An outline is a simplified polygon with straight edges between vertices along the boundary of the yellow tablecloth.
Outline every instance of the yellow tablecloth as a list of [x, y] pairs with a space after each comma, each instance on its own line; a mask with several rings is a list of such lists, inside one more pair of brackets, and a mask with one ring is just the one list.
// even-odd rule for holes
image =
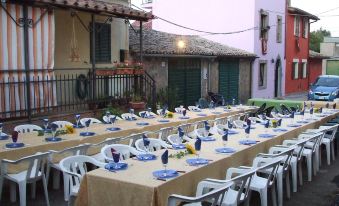
[[[79, 134], [86, 129], [76, 129], [75, 133], [73, 134], [62, 135], [63, 141], [59, 142], [46, 142], [45, 139], [49, 134], [45, 136], [37, 136], [37, 132], [23, 134], [19, 134], [18, 142], [23, 142], [26, 147], [15, 149], [8, 149], [4, 146], [12, 141], [10, 140], [0, 141], [0, 159], [5, 159], [16, 160], [23, 157], [34, 154], [37, 152], [45, 152], [51, 150], [61, 151], [65, 148], [74, 146], [85, 143], [99, 143], [107, 138], [124, 137], [134, 133], [137, 133], [147, 131], [156, 131], [164, 127], [175, 126], [185, 123], [195, 122], [201, 120], [211, 120], [216, 118], [234, 115], [242, 112], [255, 110], [253, 107], [241, 106], [243, 107], [234, 107], [231, 112], [226, 112], [221, 108], [217, 108], [213, 110], [206, 109], [201, 112], [208, 116], [204, 117], [198, 116], [199, 113], [187, 111], [187, 115], [191, 119], [180, 119], [180, 114], [174, 114], [174, 117], [170, 119], [168, 123], [158, 123], [159, 117], [152, 119], [140, 119], [136, 121], [126, 121], [122, 120], [117, 122], [114, 126], [122, 129], [116, 132], [108, 132], [106, 129], [113, 126], [109, 124], [95, 124], [91, 125], [88, 131], [95, 132], [96, 136], [86, 137], [81, 137]], [[9, 167], [9, 172], [13, 174], [28, 168], [23, 164]], [[147, 122], [150, 124], [146, 126], [137, 126], [136, 122]], [[222, 112], [219, 114], [215, 114], [212, 112]], [[90, 150], [92, 153], [97, 151]]]
[[[183, 170], [187, 173], [181, 174], [177, 177], [164, 182], [153, 178], [152, 172], [163, 168], [161, 163], [160, 156], [164, 151], [157, 151], [155, 154], [159, 157], [156, 161], [142, 162], [133, 159], [129, 159], [125, 161], [130, 167], [126, 170], [113, 173], [102, 169], [98, 169], [90, 172], [85, 175], [77, 198], [76, 205], [81, 206], [111, 205], [128, 206], [163, 206], [167, 205], [167, 199], [170, 194], [179, 194], [191, 196], [195, 194], [197, 183], [205, 178], [225, 178], [227, 168], [243, 165], [251, 165], [252, 160], [258, 153], [267, 151], [273, 145], [281, 144], [283, 140], [288, 139], [295, 138], [304, 130], [318, 127], [335, 116], [334, 114], [305, 124], [298, 128], [291, 128], [286, 125], [291, 123], [292, 119], [284, 119], [282, 127], [290, 129], [284, 133], [275, 133], [271, 128], [267, 131], [278, 136], [268, 139], [264, 138], [260, 138], [256, 135], [266, 132], [264, 126], [259, 124], [253, 125], [257, 128], [251, 131], [250, 139], [261, 141], [253, 146], [240, 145], [238, 141], [245, 138], [245, 134], [243, 130], [239, 130], [239, 134], [229, 136], [228, 146], [237, 150], [237, 152], [231, 155], [217, 154], [214, 149], [223, 145], [220, 136], [216, 136], [217, 140], [213, 142], [203, 142], [202, 146], [201, 157], [212, 160], [208, 165], [197, 167], [187, 165], [186, 160], [195, 156], [187, 156], [182, 159], [169, 159], [168, 169]], [[177, 151], [169, 150], [171, 154]], [[297, 114], [296, 119], [301, 118]]]
[[[329, 104], [329, 108], [331, 109], [333, 108], [333, 104], [335, 104], [335, 102], [321, 101], [306, 101], [307, 107], [310, 107], [311, 103], [313, 104], [315, 108], [319, 108], [321, 107], [326, 108], [326, 104], [328, 103]], [[337, 103], [337, 108], [339, 108], [339, 106]]]

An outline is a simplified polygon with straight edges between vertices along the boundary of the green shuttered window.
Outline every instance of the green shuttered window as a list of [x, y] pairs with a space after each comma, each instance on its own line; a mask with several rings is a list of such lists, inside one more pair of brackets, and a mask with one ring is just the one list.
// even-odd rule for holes
[[[95, 31], [96, 29], [95, 38], [95, 57], [96, 63], [111, 63], [111, 25], [109, 24], [99, 23], [95, 23]], [[92, 52], [92, 47], [90, 48], [91, 52]], [[91, 36], [91, 41], [92, 39], [92, 34]]]

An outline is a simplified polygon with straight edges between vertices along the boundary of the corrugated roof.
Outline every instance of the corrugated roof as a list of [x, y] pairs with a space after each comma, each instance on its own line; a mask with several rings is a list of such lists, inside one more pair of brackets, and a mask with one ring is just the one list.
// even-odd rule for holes
[[320, 20], [318, 16], [317, 18], [317, 16], [303, 10], [295, 7], [288, 7], [288, 12], [291, 14], [298, 14], [300, 15], [309, 17], [311, 19], [316, 20]]
[[329, 59], [330, 57], [314, 51], [313, 50], [309, 50], [309, 57], [312, 58], [325, 59]]
[[[154, 30], [145, 29], [143, 32], [143, 50], [145, 55], [149, 54], [150, 55], [198, 55], [207, 56], [230, 57], [241, 57], [254, 58], [257, 56], [255, 54], [239, 49], [231, 47], [194, 35], [179, 35], [162, 32]], [[130, 28], [130, 50], [133, 52], [140, 52], [139, 45], [139, 33], [137, 34]], [[185, 47], [181, 49], [177, 46], [179, 41], [184, 41]], [[139, 31], [137, 27], [135, 31]]]
[[99, 14], [103, 14], [112, 15], [119, 18], [126, 18], [135, 20], [139, 20], [146, 21], [155, 17], [150, 13], [133, 9], [127, 6], [107, 1], [99, 0], [5, 0], [6, 3], [21, 4], [25, 3], [34, 6], [46, 7], [57, 8], [71, 9], [83, 11], [92, 12]]

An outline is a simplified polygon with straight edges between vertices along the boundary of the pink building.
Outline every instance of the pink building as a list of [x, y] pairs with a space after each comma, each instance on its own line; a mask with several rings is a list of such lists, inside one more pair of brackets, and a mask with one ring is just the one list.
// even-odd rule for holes
[[261, 98], [270, 98], [284, 95], [285, 75], [285, 22], [286, 0], [280, 0], [273, 1], [269, 0], [239, 0], [235, 1], [213, 0], [213, 3], [203, 0], [144, 0], [143, 8], [152, 9], [153, 14], [165, 19], [190, 28], [217, 33], [225, 33], [239, 31], [244, 31], [231, 34], [206, 34], [184, 29], [159, 19], [153, 20], [152, 24], [152, 28], [156, 30], [183, 35], [200, 35], [208, 39], [230, 46], [242, 49], [255, 54], [259, 57], [252, 62], [252, 76], [251, 80], [252, 90], [252, 97]]

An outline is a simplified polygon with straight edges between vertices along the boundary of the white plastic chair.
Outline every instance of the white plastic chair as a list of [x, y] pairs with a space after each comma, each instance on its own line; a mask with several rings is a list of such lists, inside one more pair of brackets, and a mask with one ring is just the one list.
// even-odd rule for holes
[[66, 121], [55, 121], [50, 124], [54, 124], [58, 125], [58, 128], [63, 128], [67, 125], [72, 126], [74, 125], [70, 122]]
[[318, 170], [319, 170], [320, 160], [320, 145], [325, 133], [321, 132], [322, 133], [312, 133], [306, 134], [308, 133], [303, 133], [297, 137], [301, 140], [304, 139], [308, 139], [310, 140], [306, 142], [302, 155], [306, 158], [307, 162], [308, 174], [308, 180], [311, 181], [312, 179], [312, 166], [313, 168], [313, 173], [315, 176]]
[[[325, 131], [324, 130], [325, 135], [322, 140], [321, 144], [325, 145], [327, 157], [327, 164], [330, 165], [331, 160], [331, 156], [334, 162], [335, 158], [334, 142], [335, 136], [338, 129], [339, 124], [335, 124], [337, 125], [329, 126], [320, 126], [319, 129], [324, 129]], [[331, 134], [327, 134], [327, 132], [331, 132]]]
[[95, 160], [95, 159], [88, 156], [82, 155], [76, 155], [78, 156], [73, 156], [65, 158], [60, 161], [60, 168], [64, 175], [64, 180], [65, 178], [68, 183], [69, 187], [68, 200], [68, 205], [72, 205], [71, 204], [70, 198], [76, 196], [77, 196], [80, 186], [81, 181], [83, 177], [87, 172], [87, 169], [86, 164], [89, 163], [98, 167], [104, 168], [105, 164], [106, 163], [99, 162]]
[[[287, 198], [290, 198], [290, 183], [289, 172], [290, 164], [293, 154], [295, 147], [288, 148], [284, 147], [271, 147], [268, 154], [264, 154], [260, 153], [256, 156], [266, 158], [272, 158], [283, 157], [281, 164], [278, 169], [277, 172], [277, 178], [276, 176], [278, 191], [278, 205], [281, 206], [283, 205], [283, 179], [285, 176], [286, 184], [286, 188]], [[267, 171], [268, 174], [271, 171]]]
[[164, 127], [166, 128], [162, 128], [159, 130], [159, 134], [158, 139], [163, 140], [161, 141], [166, 141], [168, 136], [171, 134], [174, 128], [172, 127]]
[[189, 138], [185, 135], [184, 135], [182, 140], [179, 136], [179, 134], [173, 134], [171, 135], [170, 134], [167, 138], [167, 141], [172, 145], [178, 144], [182, 144], [183, 142], [183, 140], [188, 141], [191, 139]]
[[[84, 155], [88, 152], [87, 151], [90, 146], [90, 144], [83, 144], [73, 147], [67, 148], [61, 151], [50, 150], [49, 152], [50, 152], [48, 159], [47, 170], [47, 175], [46, 173], [47, 178], [47, 182], [48, 182], [50, 174], [50, 168], [54, 168], [53, 186], [55, 189], [59, 188], [60, 182], [60, 175], [59, 171], [61, 171], [59, 162], [54, 162], [54, 156], [56, 155], [71, 156], [80, 155]], [[69, 189], [68, 182], [66, 182], [64, 177], [64, 195], [65, 201], [69, 201]]]
[[[271, 205], [276, 206], [276, 202], [275, 181], [276, 176], [280, 163], [281, 162], [283, 158], [282, 157], [276, 158], [268, 158], [256, 157], [253, 161], [252, 167], [248, 167], [242, 166], [238, 168], [228, 168], [226, 176], [226, 180], [231, 178], [235, 172], [235, 174], [242, 174], [252, 170], [252, 169], [256, 169], [256, 173], [253, 178], [250, 185], [250, 189], [253, 191], [257, 191], [260, 195], [261, 202], [261, 206], [267, 206], [267, 198], [268, 194], [267, 192], [270, 187], [271, 189], [272, 198], [273, 204]], [[268, 175], [267, 177], [262, 177], [258, 175], [261, 173], [267, 173], [267, 171], [271, 171]]]
[[194, 127], [194, 125], [190, 123], [184, 123], [186, 124], [182, 124], [177, 127], [180, 127], [184, 132], [185, 136], [189, 137], [190, 138], [195, 138], [196, 134], [195, 136]]
[[121, 114], [121, 118], [124, 120], [128, 120], [133, 118], [138, 119], [139, 117], [135, 114], [127, 113], [123, 113], [125, 114]]
[[135, 156], [143, 153], [130, 146], [121, 144], [110, 144], [112, 145], [107, 145], [102, 148], [101, 150], [101, 154], [107, 162], [112, 161], [113, 161], [112, 153], [111, 152], [111, 148], [112, 148], [118, 153], [120, 153], [120, 159], [123, 160], [129, 159], [132, 155], [136, 155]]
[[153, 117], [157, 116], [154, 112], [144, 111], [140, 111], [139, 114], [140, 118], [141, 117], [143, 113], [144, 113], [148, 115], [155, 116]]
[[195, 130], [195, 132], [196, 136], [200, 138], [206, 137], [211, 133], [204, 128], [199, 128]]
[[[157, 112], [158, 115], [161, 115], [162, 109], [158, 109]], [[166, 110], [165, 113], [167, 114], [169, 111], [170, 110]]]
[[194, 112], [198, 112], [203, 111], [201, 109], [195, 106], [188, 106], [188, 110]]
[[302, 169], [302, 156], [304, 148], [304, 146], [308, 140], [304, 140], [296, 142], [295, 140], [284, 140], [282, 146], [290, 147], [294, 147], [295, 148], [294, 151], [290, 164], [291, 166], [292, 178], [293, 192], [297, 192], [297, 186], [298, 172], [299, 174], [299, 184], [301, 185], [303, 184]]
[[236, 128], [241, 129], [245, 128], [244, 127], [244, 124], [247, 124], [243, 121], [241, 120], [237, 120], [233, 121], [233, 123], [234, 124]]
[[25, 124], [23, 125], [19, 125], [14, 128], [14, 131], [16, 131], [20, 133], [27, 133], [36, 131], [40, 130], [44, 130], [39, 126], [31, 124]]
[[[45, 196], [46, 201], [46, 205], [49, 206], [49, 202], [47, 186], [45, 174], [44, 170], [47, 157], [49, 153], [45, 152], [46, 153], [37, 153], [33, 155], [21, 158], [21, 159], [13, 161], [13, 160], [2, 159], [1, 162], [0, 188], [0, 200], [1, 196], [3, 185], [4, 178], [11, 181], [11, 200], [13, 203], [16, 199], [16, 192], [15, 183], [17, 183], [19, 187], [20, 202], [20, 206], [26, 206], [26, 188], [27, 184], [32, 184], [32, 198], [35, 198], [36, 192], [36, 182], [42, 179]], [[13, 174], [9, 173], [7, 169], [9, 165], [16, 165], [25, 163], [28, 165], [27, 170], [17, 173]]]
[[[121, 138], [108, 138], [96, 144], [91, 144], [89, 148], [87, 149], [89, 150], [97, 148], [99, 151], [98, 153], [91, 155], [87, 155], [95, 159], [100, 162], [104, 162], [105, 161], [105, 157], [101, 154], [101, 150], [104, 146], [113, 144], [120, 141]], [[88, 154], [88, 151], [87, 152]]]
[[[256, 170], [250, 170], [245, 173], [236, 176], [231, 179], [226, 180], [209, 179], [209, 178], [204, 180], [200, 182], [199, 183], [197, 187], [196, 196], [199, 196], [203, 194], [205, 190], [209, 191], [211, 189], [215, 189], [230, 182], [234, 183], [225, 195], [224, 199], [220, 205], [225, 206], [236, 206], [242, 204], [240, 203], [245, 203], [245, 205], [249, 205], [249, 201], [250, 185], [253, 177], [254, 177]], [[230, 176], [227, 178], [232, 178]]]
[[[150, 141], [149, 148], [149, 152], [152, 152], [157, 151], [163, 148], [172, 148], [172, 146], [159, 139], [149, 138], [147, 139]], [[147, 152], [145, 147], [144, 146], [143, 140], [142, 138], [135, 141], [135, 146], [138, 151]]]
[[110, 120], [112, 118], [116, 117], [116, 120], [121, 120], [123, 119], [115, 115], [111, 115], [107, 116], [105, 115], [102, 117], [104, 122], [107, 123], [111, 123]]
[[91, 120], [90, 125], [94, 124], [98, 124], [103, 123], [101, 121], [95, 118], [84, 118], [80, 119], [80, 121], [81, 125], [85, 127], [86, 125], [86, 121], [88, 121], [90, 119]]
[[176, 113], [182, 113], [182, 111], [186, 108], [176, 107], [175, 110]]
[[178, 195], [173, 194], [169, 196], [168, 201], [168, 206], [177, 206], [178, 202], [182, 202], [189, 203], [184, 205], [197, 206], [202, 205], [202, 202], [211, 201], [213, 201], [212, 202], [211, 206], [222, 205], [223, 199], [224, 201], [225, 194], [233, 184], [233, 182], [231, 181], [222, 185], [222, 186], [203, 195], [195, 197], [190, 197]]

